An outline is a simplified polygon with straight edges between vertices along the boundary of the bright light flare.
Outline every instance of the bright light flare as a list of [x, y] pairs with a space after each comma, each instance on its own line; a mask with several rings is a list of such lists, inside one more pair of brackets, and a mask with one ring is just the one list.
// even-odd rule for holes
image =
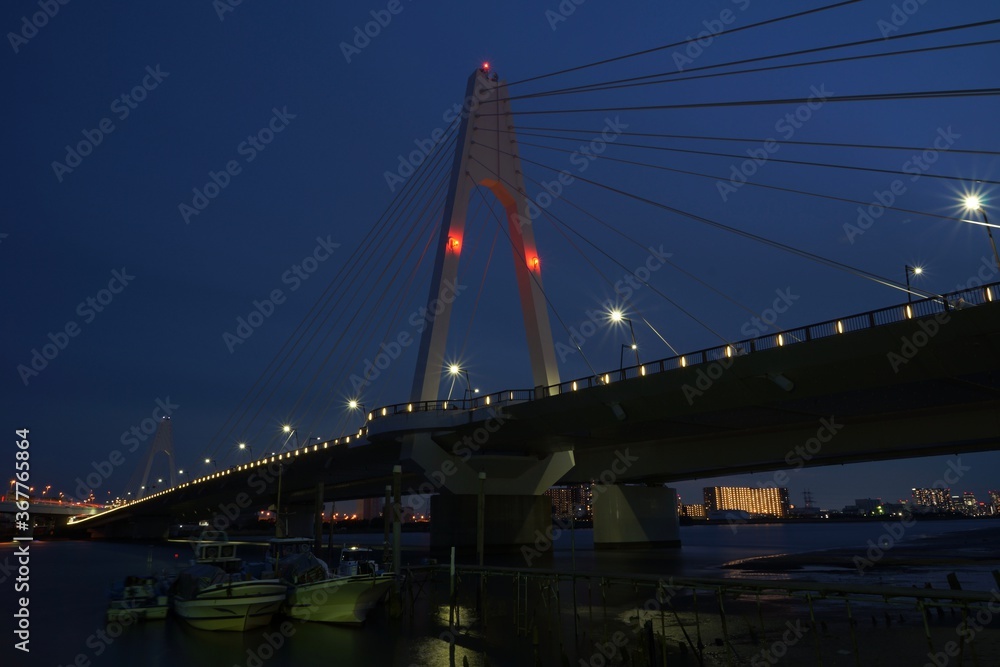
[[451, 364], [449, 367], [449, 373], [452, 375], [458, 375], [461, 371], [460, 367], [456, 364]]
[[623, 318], [623, 314], [621, 310], [615, 309], [610, 311], [609, 316], [612, 322], [621, 322]]
[[286, 424], [282, 426], [282, 430], [286, 433], [290, 433], [292, 430], [291, 426]]
[[978, 196], [973, 195], [969, 195], [964, 198], [963, 202], [963, 206], [968, 210], [976, 211], [980, 210], [981, 206], [981, 202]]

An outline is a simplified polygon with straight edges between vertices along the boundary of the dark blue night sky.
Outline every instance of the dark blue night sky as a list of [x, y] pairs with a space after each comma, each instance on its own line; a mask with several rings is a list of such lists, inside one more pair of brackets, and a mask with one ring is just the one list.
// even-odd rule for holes
[[[4, 428], [31, 428], [34, 483], [69, 493], [117, 448], [125, 459], [95, 491], [100, 499], [123, 491], [149, 440], [142, 422], [170, 410], [178, 465], [202, 473], [206, 455], [226, 465], [239, 461], [238, 439], [272, 449], [281, 423], [293, 423], [302, 437], [332, 437], [358, 428], [362, 417], [345, 406], [355, 396], [370, 407], [409, 399], [416, 344], [360, 390], [354, 381], [388, 341], [415, 330], [410, 318], [425, 300], [441, 196], [432, 198], [436, 175], [401, 219], [378, 223], [400, 189], [400, 162], [446, 132], [471, 72], [485, 61], [511, 82], [835, 3], [748, 0], [618, 3], [592, 1], [479, 3], [412, 1], [349, 3], [94, 3], [16, 0], [5, 4], [0, 19], [5, 36], [4, 211], [0, 255], [5, 321], [2, 354]], [[569, 95], [515, 98], [515, 112], [562, 111], [517, 117], [518, 127], [548, 128], [518, 137], [525, 160], [529, 192], [562, 169], [901, 283], [905, 264], [926, 267], [913, 284], [935, 294], [966, 286], [982, 272], [997, 280], [984, 227], [959, 222], [962, 196], [976, 189], [996, 221], [988, 180], [1000, 180], [997, 156], [959, 151], [997, 151], [997, 96], [823, 103], [817, 95], [847, 96], [996, 87], [1000, 45], [986, 45]], [[783, 299], [787, 306], [772, 326], [788, 328], [901, 302], [904, 293], [576, 181], [548, 210], [579, 236], [543, 217], [535, 226], [556, 341], [565, 342], [655, 250], [672, 254], [629, 301], [681, 353], [765, 332], [750, 319]], [[510, 87], [514, 96], [863, 40], [878, 43], [741, 66], [745, 68], [997, 39], [998, 24], [889, 42], [880, 38], [998, 18], [995, 1], [867, 0], [803, 17]], [[531, 377], [507, 241], [492, 217], [498, 207], [473, 199], [448, 350], [483, 391], [531, 386]], [[838, 508], [858, 497], [906, 498], [911, 486], [929, 486], [949, 468], [947, 457], [796, 471], [788, 482], [795, 502], [808, 487], [822, 506]], [[753, 166], [752, 182], [874, 203], [899, 178], [895, 206], [940, 217], [890, 211], [859, 219], [858, 205], [746, 185], [730, 179], [750, 150], [777, 158], [905, 171], [907, 175], [768, 162]], [[560, 362], [564, 380], [617, 368], [625, 334], [608, 327]], [[713, 175], [713, 179], [571, 155], [610, 127], [630, 132], [758, 139], [749, 143], [615, 136], [603, 155]], [[999, 487], [997, 454], [962, 455], [970, 470], [956, 491]], [[244, 399], [276, 355], [285, 359], [279, 388], [243, 415]], [[812, 98], [812, 108], [799, 103], [640, 110], [639, 106]], [[644, 325], [635, 331], [645, 359], [671, 356], [670, 349]], [[933, 165], [916, 152], [799, 145], [798, 141], [925, 147]], [[735, 154], [737, 158], [631, 148], [616, 142]], [[699, 500], [704, 480], [678, 485], [685, 503]], [[304, 319], [310, 324], [298, 347], [283, 347]], [[772, 476], [728, 478], [727, 484], [756, 483]], [[583, 207], [622, 233], [610, 230], [569, 203]]]

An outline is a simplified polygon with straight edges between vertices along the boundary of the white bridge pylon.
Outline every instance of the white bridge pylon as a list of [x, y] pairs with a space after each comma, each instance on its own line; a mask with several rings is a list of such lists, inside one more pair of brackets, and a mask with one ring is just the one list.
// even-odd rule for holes
[[453, 299], [442, 298], [446, 286], [455, 284], [464, 238], [464, 230], [470, 196], [477, 186], [488, 187], [505, 208], [513, 251], [514, 266], [526, 332], [534, 387], [559, 384], [559, 376], [546, 302], [542, 289], [541, 268], [527, 205], [527, 199], [505, 82], [492, 80], [486, 67], [474, 71], [469, 80], [465, 98], [472, 108], [461, 123], [430, 288], [428, 303], [439, 302], [445, 308], [422, 333], [412, 393], [413, 401], [432, 401], [437, 399], [446, 362], [445, 355]]

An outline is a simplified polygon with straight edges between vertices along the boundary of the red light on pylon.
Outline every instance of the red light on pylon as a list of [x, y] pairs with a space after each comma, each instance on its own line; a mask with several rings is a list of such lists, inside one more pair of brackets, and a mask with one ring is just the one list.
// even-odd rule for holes
[[490, 66], [489, 62], [484, 62], [482, 66], [482, 69], [485, 71], [489, 71], [490, 67]]
[[540, 262], [539, 258], [536, 256], [530, 260], [530, 265], [533, 270], [538, 271], [540, 267]]
[[453, 237], [449, 237], [448, 242], [448, 248], [454, 252], [458, 253], [460, 246], [460, 241]]

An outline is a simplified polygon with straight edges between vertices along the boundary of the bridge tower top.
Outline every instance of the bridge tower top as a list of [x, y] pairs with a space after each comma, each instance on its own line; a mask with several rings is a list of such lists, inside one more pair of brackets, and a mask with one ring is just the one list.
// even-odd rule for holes
[[470, 196], [475, 188], [483, 185], [493, 193], [505, 209], [513, 255], [515, 275], [522, 308], [534, 386], [550, 386], [560, 383], [546, 301], [542, 286], [541, 267], [533, 232], [531, 211], [526, 193], [506, 84], [491, 73], [488, 63], [471, 74], [468, 82], [454, 160], [432, 275], [428, 304], [440, 304], [436, 310], [443, 309], [422, 332], [412, 393], [413, 401], [436, 401], [445, 364], [445, 349], [454, 297], [450, 287], [456, 283], [459, 260], [463, 249], [464, 229]]
[[169, 486], [173, 488], [176, 484], [176, 469], [173, 452], [172, 429], [170, 417], [162, 417], [156, 427], [155, 435], [142, 460], [132, 476], [126, 488], [134, 490], [135, 499], [140, 499], [149, 493], [152, 489], [149, 483], [149, 477], [155, 455], [162, 452], [168, 458], [169, 472]]

